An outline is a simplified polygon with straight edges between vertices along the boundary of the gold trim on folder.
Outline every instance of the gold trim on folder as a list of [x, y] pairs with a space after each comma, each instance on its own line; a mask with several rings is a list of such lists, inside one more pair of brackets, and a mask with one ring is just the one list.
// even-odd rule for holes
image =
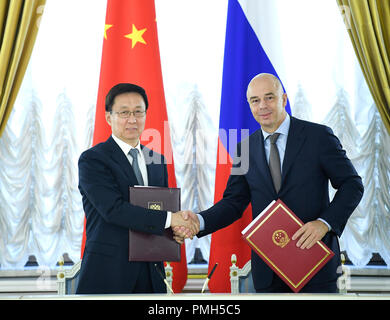
[[325, 255], [307, 274], [297, 283], [295, 283], [289, 278], [270, 260], [250, 239], [251, 236], [270, 218], [277, 210], [280, 206], [301, 228], [302, 224], [302, 223], [296, 219], [296, 217], [291, 214], [283, 205], [284, 204], [278, 204], [266, 218], [246, 237], [247, 241], [280, 273], [291, 285], [295, 288], [299, 287], [302, 282], [306, 280], [306, 278], [310, 276], [318, 267], [330, 254], [329, 249], [328, 251], [326, 247], [324, 247], [320, 241], [317, 241], [317, 244], [319, 244], [321, 248], [325, 251]]

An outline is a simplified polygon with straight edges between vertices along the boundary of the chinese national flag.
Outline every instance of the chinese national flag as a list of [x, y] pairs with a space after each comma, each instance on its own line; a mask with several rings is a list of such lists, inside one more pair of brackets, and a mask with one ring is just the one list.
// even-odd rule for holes
[[[154, 0], [108, 0], [107, 5], [104, 39], [102, 57], [93, 142], [93, 145], [105, 141], [111, 134], [111, 129], [105, 119], [105, 97], [111, 87], [119, 83], [127, 82], [139, 85], [145, 89], [148, 96], [149, 105], [144, 133], [141, 137], [141, 143], [159, 153], [164, 154], [168, 164], [169, 187], [176, 187], [176, 183], [165, 99], [160, 59], [157, 30], [157, 26]], [[187, 280], [187, 266], [184, 244], [181, 248], [182, 261], [177, 263], [172, 263], [173, 271], [173, 288], [175, 292], [181, 292]], [[82, 255], [84, 250], [85, 240], [85, 230], [82, 245]]]

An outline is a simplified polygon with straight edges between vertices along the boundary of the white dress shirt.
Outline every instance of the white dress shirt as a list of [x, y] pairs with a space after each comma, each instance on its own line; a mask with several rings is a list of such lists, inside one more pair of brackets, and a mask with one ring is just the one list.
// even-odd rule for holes
[[[135, 148], [139, 150], [138, 155], [138, 163], [142, 176], [144, 183], [145, 186], [148, 186], [148, 179], [146, 163], [144, 155], [141, 149], [141, 146], [139, 141], [137, 145]], [[126, 156], [132, 166], [133, 159], [129, 153], [130, 150], [134, 148], [130, 145], [118, 138], [113, 134], [112, 133], [112, 137]], [[172, 213], [168, 211], [167, 214], [167, 219], [165, 224], [165, 228], [169, 228], [171, 223], [171, 215]]]

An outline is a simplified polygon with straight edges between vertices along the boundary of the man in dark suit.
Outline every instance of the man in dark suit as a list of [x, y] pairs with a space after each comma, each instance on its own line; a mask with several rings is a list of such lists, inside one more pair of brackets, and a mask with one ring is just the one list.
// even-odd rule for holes
[[[297, 246], [304, 250], [313, 246], [318, 240], [322, 240], [336, 254], [307, 284], [300, 292], [336, 292], [337, 268], [340, 264], [340, 252], [338, 238], [343, 231], [349, 217], [360, 201], [363, 194], [363, 187], [361, 179], [348, 158], [338, 139], [328, 127], [290, 117], [285, 110], [287, 96], [279, 80], [271, 74], [259, 74], [248, 85], [247, 99], [253, 115], [262, 127], [246, 140], [240, 143], [237, 148], [237, 159], [246, 159], [247, 167], [240, 163], [234, 164], [222, 199], [212, 207], [198, 214], [202, 231], [197, 236], [204, 236], [227, 226], [241, 217], [248, 204], [252, 204], [253, 217], [257, 216], [271, 201], [279, 198], [298, 215], [304, 224], [293, 236], [293, 240], [297, 239]], [[292, 292], [290, 288], [268, 267], [256, 253], [252, 251], [251, 260], [253, 281], [256, 292]], [[280, 161], [281, 176], [273, 181], [269, 164], [271, 149], [271, 136], [277, 132], [276, 144]], [[329, 180], [337, 192], [334, 198], [330, 203], [328, 188]], [[189, 217], [196, 219], [192, 212]]]
[[[162, 235], [165, 228], [184, 225], [193, 233], [199, 232], [198, 226], [190, 221], [184, 221], [182, 217], [183, 212], [174, 213], [163, 211], [151, 210], [131, 205], [129, 201], [129, 186], [141, 185], [168, 187], [168, 181], [167, 170], [164, 157], [141, 145], [139, 139], [144, 129], [148, 104], [147, 96], [143, 88], [136, 85], [124, 83], [114, 86], [107, 95], [105, 106], [106, 110], [105, 117], [112, 130], [112, 135], [106, 142], [101, 143], [81, 154], [79, 161], [79, 189], [81, 193], [86, 217], [86, 241], [84, 255], [82, 261], [77, 292], [78, 294], [117, 293], [166, 293], [166, 287], [154, 265], [157, 262], [129, 262], [129, 229], [152, 234]], [[165, 275], [163, 262], [159, 261], [157, 265], [161, 272]]]

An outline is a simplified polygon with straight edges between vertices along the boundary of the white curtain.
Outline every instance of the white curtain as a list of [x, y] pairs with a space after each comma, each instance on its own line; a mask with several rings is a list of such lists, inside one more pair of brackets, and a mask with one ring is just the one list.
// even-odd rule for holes
[[[98, 84], [106, 5], [106, 0], [61, 1], [48, 0], [31, 61], [11, 118], [0, 141], [0, 268], [22, 268], [30, 255], [35, 255], [40, 265], [53, 266], [65, 251], [74, 262], [79, 259], [84, 216], [78, 191], [77, 160], [81, 152], [90, 146], [93, 133], [94, 114]], [[293, 115], [330, 125], [339, 136], [350, 157], [364, 180], [366, 191], [365, 198], [350, 220], [342, 239], [342, 246], [356, 265], [365, 265], [373, 253], [378, 251], [389, 264], [389, 186], [389, 145], [385, 131], [381, 131], [375, 117], [373, 102], [363, 78], [336, 2], [327, 0], [297, 0], [293, 1], [269, 0], [275, 2], [279, 16], [279, 26], [287, 81], [285, 85], [290, 101]], [[214, 183], [226, 20], [227, 0], [155, 0], [162, 67], [168, 113], [171, 129], [178, 186], [183, 188], [183, 207], [197, 211], [212, 206]], [[208, 259], [210, 237], [187, 242], [187, 261], [191, 261], [196, 247], [200, 248], [204, 258]], [[201, 164], [192, 159], [204, 159]]]
[[91, 144], [104, 28], [106, 2], [93, 0], [75, 1], [47, 1], [47, 2], [36, 43], [27, 72], [5, 132], [0, 140], [0, 262], [2, 269], [21, 268], [25, 265], [30, 255], [34, 255], [41, 266], [55, 266], [62, 254], [67, 253], [72, 261], [79, 261], [84, 217], [78, 186], [77, 160], [81, 152]]

